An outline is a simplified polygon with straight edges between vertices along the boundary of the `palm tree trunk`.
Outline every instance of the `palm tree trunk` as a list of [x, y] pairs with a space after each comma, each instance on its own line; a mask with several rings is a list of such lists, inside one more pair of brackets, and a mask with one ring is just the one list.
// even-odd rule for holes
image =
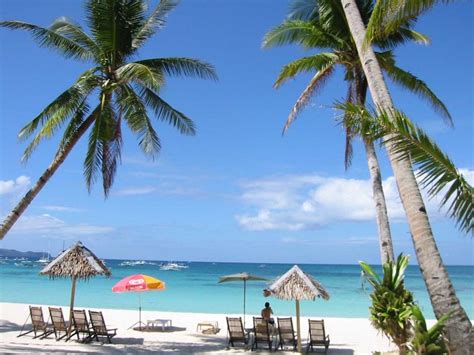
[[363, 139], [366, 152], [369, 170], [371, 178], [373, 198], [376, 206], [376, 218], [378, 229], [379, 241], [382, 265], [390, 261], [394, 261], [394, 252], [386, 204], [382, 183], [380, 168], [373, 142]]
[[[446, 324], [445, 332], [449, 342], [449, 348], [453, 354], [467, 354], [474, 348], [472, 325], [460, 303], [438, 250], [431, 228], [425, 207], [410, 161], [406, 159], [402, 159], [394, 153], [391, 144], [387, 144], [386, 146], [400, 195], [407, 217], [419, 265], [428, 291], [435, 315], [438, 319], [445, 314], [452, 312]], [[378, 109], [389, 112], [394, 110], [393, 103], [383, 78], [381, 70], [371, 46], [364, 46], [365, 28], [355, 0], [341, 0], [344, 11], [353, 37], [355, 42], [374, 102]]]
[[[383, 189], [381, 173], [380, 167], [373, 142], [363, 137], [364, 146], [366, 151], [368, 166], [372, 184], [372, 191], [375, 204], [376, 218], [378, 229], [379, 243], [382, 265], [390, 261], [394, 262], [394, 252], [389, 221], [385, 197]], [[367, 81], [362, 70], [355, 70], [355, 87], [357, 103], [364, 106], [366, 101], [367, 91]]]
[[65, 146], [58, 151], [54, 159], [35, 184], [24, 196], [16, 206], [5, 219], [0, 226], [0, 239], [1, 241], [37, 195], [42, 189], [64, 161], [75, 145], [78, 141], [91, 125], [94, 121], [99, 111], [99, 107], [85, 120], [77, 130], [75, 134]]

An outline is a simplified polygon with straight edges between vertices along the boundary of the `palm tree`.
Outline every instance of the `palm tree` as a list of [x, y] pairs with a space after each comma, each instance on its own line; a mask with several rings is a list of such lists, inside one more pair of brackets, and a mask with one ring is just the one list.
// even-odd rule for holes
[[47, 28], [19, 21], [0, 21], [0, 26], [12, 29], [26, 30], [31, 33], [40, 46], [54, 49], [65, 57], [91, 62], [91, 68], [80, 75], [74, 84], [60, 95], [20, 131], [19, 138], [26, 139], [34, 135], [22, 158], [26, 161], [41, 141], [50, 137], [60, 129], [64, 132], [58, 149], [53, 161], [34, 185], [6, 218], [0, 228], [1, 240], [64, 161], [75, 145], [85, 133], [89, 130], [88, 148], [84, 162], [84, 175], [89, 191], [100, 174], [106, 198], [113, 183], [120, 157], [122, 144], [122, 121], [137, 136], [141, 150], [148, 156], [154, 157], [160, 150], [160, 140], [154, 128], [149, 113], [176, 127], [182, 134], [195, 135], [195, 126], [191, 119], [173, 107], [159, 95], [166, 76], [191, 76], [208, 79], [217, 79], [212, 65], [189, 58], [159, 58], [135, 60], [139, 48], [165, 24], [165, 16], [177, 5], [175, 0], [161, 0], [154, 10], [148, 14], [146, 1], [140, 0], [88, 0], [85, 7], [89, 33], [77, 24], [65, 18], [58, 18]]
[[[409, 158], [398, 153], [389, 136], [386, 139], [386, 146], [403, 205], [406, 213], [418, 262], [425, 282], [436, 317], [440, 319], [445, 315], [450, 313], [445, 329], [450, 351], [454, 354], [466, 354], [474, 352], [474, 334], [471, 323], [457, 296], [441, 257], [435, 241], [426, 210]], [[364, 22], [355, 0], [341, 0], [350, 30], [357, 47], [358, 52], [373, 100], [379, 112], [391, 114], [394, 110], [394, 105], [384, 80], [381, 67], [371, 46], [365, 44], [366, 32]]]
[[[267, 47], [286, 44], [299, 44], [305, 49], [331, 50], [296, 60], [283, 67], [274, 87], [279, 87], [287, 80], [303, 72], [316, 73], [295, 104], [285, 124], [284, 133], [288, 129], [302, 109], [316, 92], [334, 72], [336, 67], [342, 67], [347, 85], [346, 101], [362, 105], [366, 103], [367, 83], [358, 56], [356, 47], [351, 35], [340, 3], [332, 0], [321, 0], [317, 1], [298, 1], [294, 3], [290, 17], [266, 34], [263, 45]], [[428, 39], [423, 35], [411, 29], [412, 21], [407, 21], [399, 27], [398, 31], [378, 39], [376, 43], [382, 51], [375, 53], [383, 64], [384, 71], [397, 83], [427, 100], [450, 122], [451, 118], [445, 106], [428, 87], [425, 83], [406, 71], [396, 66], [392, 50], [395, 46], [411, 40], [427, 44]], [[363, 138], [372, 185], [379, 236], [379, 240], [382, 264], [395, 260], [380, 169], [374, 145], [370, 139]], [[345, 161], [346, 169], [350, 166], [352, 154], [352, 141], [354, 133], [345, 118], [346, 138]], [[360, 4], [365, 22], [369, 22], [374, 4], [373, 0], [360, 0]]]

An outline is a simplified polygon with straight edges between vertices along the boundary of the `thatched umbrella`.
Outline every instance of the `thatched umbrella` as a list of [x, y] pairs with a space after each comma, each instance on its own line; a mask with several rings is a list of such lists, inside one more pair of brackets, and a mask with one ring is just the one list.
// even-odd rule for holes
[[301, 352], [301, 339], [300, 316], [300, 300], [314, 300], [319, 297], [328, 300], [330, 296], [320, 283], [310, 275], [305, 273], [296, 265], [295, 265], [282, 276], [272, 283], [264, 292], [264, 297], [273, 296], [285, 300], [296, 300], [297, 339], [297, 346], [298, 352]]
[[77, 279], [87, 280], [92, 277], [99, 275], [104, 275], [108, 277], [112, 274], [110, 271], [101, 260], [80, 242], [65, 250], [61, 254], [54, 259], [44, 268], [40, 272], [41, 275], [48, 275], [51, 279], [60, 278], [72, 278], [72, 284], [70, 306], [69, 325], [68, 334], [71, 328], [72, 314], [74, 304], [75, 292]]

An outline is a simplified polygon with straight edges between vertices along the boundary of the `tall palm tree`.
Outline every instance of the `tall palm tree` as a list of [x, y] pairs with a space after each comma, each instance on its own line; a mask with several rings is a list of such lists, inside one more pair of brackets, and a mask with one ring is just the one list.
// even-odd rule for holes
[[[455, 354], [468, 354], [474, 352], [474, 334], [471, 323], [460, 303], [443, 262], [436, 244], [427, 213], [409, 158], [397, 151], [391, 140], [390, 134], [386, 139], [386, 146], [403, 205], [406, 213], [418, 262], [428, 291], [435, 315], [439, 319], [445, 315], [450, 314], [445, 329], [450, 351]], [[363, 19], [355, 0], [341, 0], [351, 33], [356, 44], [358, 52], [373, 100], [378, 110], [383, 113], [391, 113], [395, 111], [393, 103], [382, 74], [382, 70], [374, 51], [365, 41], [366, 31]]]
[[165, 23], [165, 16], [178, 4], [173, 0], [162, 0], [150, 14], [147, 10], [147, 3], [143, 0], [88, 0], [85, 7], [89, 32], [67, 18], [58, 18], [47, 28], [19, 21], [0, 21], [0, 27], [25, 30], [31, 33], [40, 46], [51, 48], [66, 57], [91, 63], [91, 68], [81, 74], [74, 84], [60, 95], [20, 131], [19, 139], [33, 137], [22, 158], [26, 161], [42, 140], [63, 129], [63, 135], [54, 159], [36, 183], [25, 195], [0, 226], [0, 239], [2, 239], [59, 167], [84, 134], [89, 131], [88, 147], [84, 163], [84, 175], [89, 191], [100, 174], [104, 192], [106, 197], [113, 183], [120, 157], [122, 144], [122, 121], [137, 136], [141, 150], [147, 155], [154, 157], [160, 150], [160, 140], [153, 126], [150, 114], [176, 127], [182, 134], [195, 135], [195, 126], [191, 119], [173, 107], [159, 95], [167, 76], [191, 76], [208, 79], [217, 79], [212, 65], [189, 58], [159, 58], [136, 60], [137, 52]]
[[[334, 72], [336, 67], [342, 67], [347, 85], [346, 101], [362, 105], [366, 103], [367, 83], [358, 56], [357, 49], [350, 33], [340, 2], [331, 0], [308, 1], [302, 0], [294, 2], [289, 18], [266, 34], [263, 45], [267, 47], [286, 44], [299, 44], [305, 49], [330, 50], [296, 60], [283, 67], [274, 87], [279, 87], [287, 80], [302, 72], [316, 73], [295, 104], [285, 124], [284, 132], [288, 129], [302, 109], [316, 92]], [[429, 42], [425, 36], [411, 29], [412, 21], [406, 21], [392, 34], [378, 38], [376, 42], [380, 49], [376, 54], [383, 64], [384, 71], [397, 83], [427, 100], [450, 122], [451, 118], [445, 106], [428, 87], [425, 83], [406, 71], [396, 66], [392, 48], [407, 41]], [[395, 260], [380, 169], [374, 145], [370, 139], [362, 137], [367, 156], [377, 220], [382, 264]], [[352, 141], [354, 132], [344, 119], [346, 133], [345, 166], [349, 167], [352, 155]], [[359, 3], [364, 21], [369, 22], [374, 5], [373, 0], [360, 0]]]

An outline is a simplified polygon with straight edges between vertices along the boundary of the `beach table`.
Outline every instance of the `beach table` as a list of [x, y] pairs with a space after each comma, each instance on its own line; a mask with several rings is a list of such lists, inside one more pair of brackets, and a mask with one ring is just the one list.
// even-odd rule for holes
[[147, 329], [152, 329], [157, 327], [161, 327], [162, 331], [165, 331], [169, 326], [169, 328], [172, 327], [172, 320], [170, 319], [155, 319], [153, 320], [147, 320], [147, 326], [146, 324]]

